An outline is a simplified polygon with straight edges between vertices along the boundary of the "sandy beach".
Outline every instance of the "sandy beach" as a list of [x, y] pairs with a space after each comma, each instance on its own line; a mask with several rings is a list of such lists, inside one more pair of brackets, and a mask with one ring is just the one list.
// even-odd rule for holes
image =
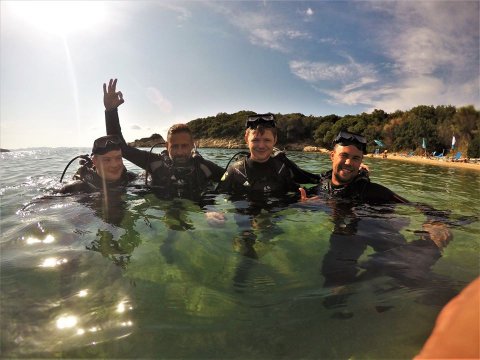
[[[480, 171], [480, 160], [473, 162], [452, 161], [448, 158], [441, 159], [433, 158], [425, 158], [427, 157], [413, 155], [413, 156], [400, 155], [393, 153], [392, 154], [388, 153], [387, 158], [383, 158], [382, 155], [367, 154], [365, 158], [376, 158], [381, 159], [386, 161], [391, 160], [401, 161], [414, 163], [448, 167], [452, 167]], [[329, 153], [330, 150], [323, 148], [312, 146], [305, 146], [302, 151], [311, 152], [316, 152]]]
[[[425, 164], [439, 166], [460, 168], [473, 170], [480, 171], [480, 161], [475, 162], [477, 163], [469, 162], [452, 161], [448, 159], [443, 159], [427, 158], [420, 156], [404, 156], [393, 154], [388, 154], [388, 157], [385, 159], [386, 161], [391, 160], [410, 162], [420, 164]], [[381, 156], [376, 156], [374, 157], [383, 159]], [[367, 157], [373, 157], [370, 153]]]

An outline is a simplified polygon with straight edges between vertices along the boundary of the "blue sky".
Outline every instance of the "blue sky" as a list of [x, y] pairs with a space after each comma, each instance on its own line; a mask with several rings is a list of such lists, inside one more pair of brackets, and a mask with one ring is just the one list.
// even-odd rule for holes
[[232, 113], [243, 109], [259, 112], [302, 113], [306, 115], [355, 114], [379, 108], [389, 112], [408, 109], [421, 104], [462, 106], [472, 104], [480, 108], [479, 81], [479, 1], [313, 1], [222, 1], [130, 1], [87, 2], [65, 1], [42, 2], [1, 1], [0, 42], [0, 147], [10, 149], [43, 146], [86, 147], [105, 132], [102, 84], [112, 78], [118, 78], [118, 89], [124, 93], [125, 102], [120, 108], [120, 118], [125, 138], [130, 141], [158, 132], [165, 137], [168, 126], [223, 112]]

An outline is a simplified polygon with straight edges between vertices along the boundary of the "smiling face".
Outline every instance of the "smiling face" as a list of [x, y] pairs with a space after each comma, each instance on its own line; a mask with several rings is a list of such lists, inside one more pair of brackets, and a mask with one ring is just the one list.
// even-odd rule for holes
[[272, 128], [258, 128], [254, 130], [252, 129], [247, 129], [245, 135], [245, 140], [247, 144], [250, 151], [250, 159], [257, 162], [266, 162], [270, 157], [272, 153], [277, 140], [277, 138]]
[[92, 157], [92, 161], [95, 166], [97, 174], [105, 180], [108, 181], [115, 181], [120, 179], [122, 175], [124, 167], [121, 150], [112, 150], [102, 155], [96, 154]]
[[167, 144], [167, 149], [170, 157], [175, 163], [180, 164], [186, 163], [190, 159], [192, 151], [194, 144], [192, 136], [190, 133], [181, 131], [170, 135]]
[[355, 146], [353, 145], [344, 146], [337, 144], [331, 152], [330, 156], [332, 163], [332, 184], [337, 185], [344, 185], [349, 183], [358, 175], [359, 169], [363, 159], [363, 152]]

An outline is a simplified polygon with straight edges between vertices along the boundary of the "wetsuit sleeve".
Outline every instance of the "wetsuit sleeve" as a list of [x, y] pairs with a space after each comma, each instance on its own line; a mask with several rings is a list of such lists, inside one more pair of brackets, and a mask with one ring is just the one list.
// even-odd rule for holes
[[228, 171], [225, 171], [221, 178], [217, 187], [217, 191], [221, 193], [232, 193], [233, 189], [234, 179], [234, 169], [233, 165], [230, 165], [227, 170]]
[[210, 177], [210, 179], [216, 182], [220, 182], [220, 181], [222, 177], [225, 172], [224, 168], [221, 167], [211, 161], [203, 159], [203, 164], [207, 166], [211, 172], [212, 173]]
[[303, 184], [315, 184], [319, 182], [320, 178], [320, 176], [312, 173], [308, 171], [302, 169], [292, 161], [290, 160], [285, 156], [285, 163], [288, 167], [293, 175], [293, 179], [296, 183]]
[[107, 135], [118, 135], [122, 140], [122, 144], [121, 148], [122, 152], [122, 156], [129, 161], [143, 169], [146, 170], [153, 161], [162, 161], [159, 155], [144, 150], [140, 150], [134, 147], [128, 145], [123, 137], [121, 130], [121, 127], [119, 122], [118, 109], [116, 108], [114, 109], [105, 111], [105, 122]]
[[125, 144], [126, 144], [126, 142], [123, 137], [120, 124], [119, 121], [118, 110], [119, 109], [115, 108], [110, 110], [105, 110], [105, 119], [106, 131], [107, 135], [116, 135], [120, 137]]
[[80, 180], [78, 180], [67, 184], [61, 188], [58, 192], [58, 193], [63, 194], [84, 193], [86, 193], [91, 192], [89, 186], [84, 182]]
[[366, 202], [371, 203], [409, 203], [409, 201], [395, 193], [386, 187], [382, 185], [375, 183], [367, 183], [363, 193], [363, 198]]

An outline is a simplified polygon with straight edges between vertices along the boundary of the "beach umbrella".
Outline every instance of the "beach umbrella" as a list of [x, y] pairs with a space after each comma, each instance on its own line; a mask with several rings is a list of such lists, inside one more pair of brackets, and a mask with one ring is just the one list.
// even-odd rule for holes
[[375, 143], [380, 147], [385, 147], [385, 144], [380, 140], [374, 140]]
[[426, 142], [425, 138], [422, 138], [422, 148], [425, 149], [426, 149]]
[[454, 149], [456, 143], [456, 139], [454, 135], [452, 137], [452, 143], [451, 148]]

